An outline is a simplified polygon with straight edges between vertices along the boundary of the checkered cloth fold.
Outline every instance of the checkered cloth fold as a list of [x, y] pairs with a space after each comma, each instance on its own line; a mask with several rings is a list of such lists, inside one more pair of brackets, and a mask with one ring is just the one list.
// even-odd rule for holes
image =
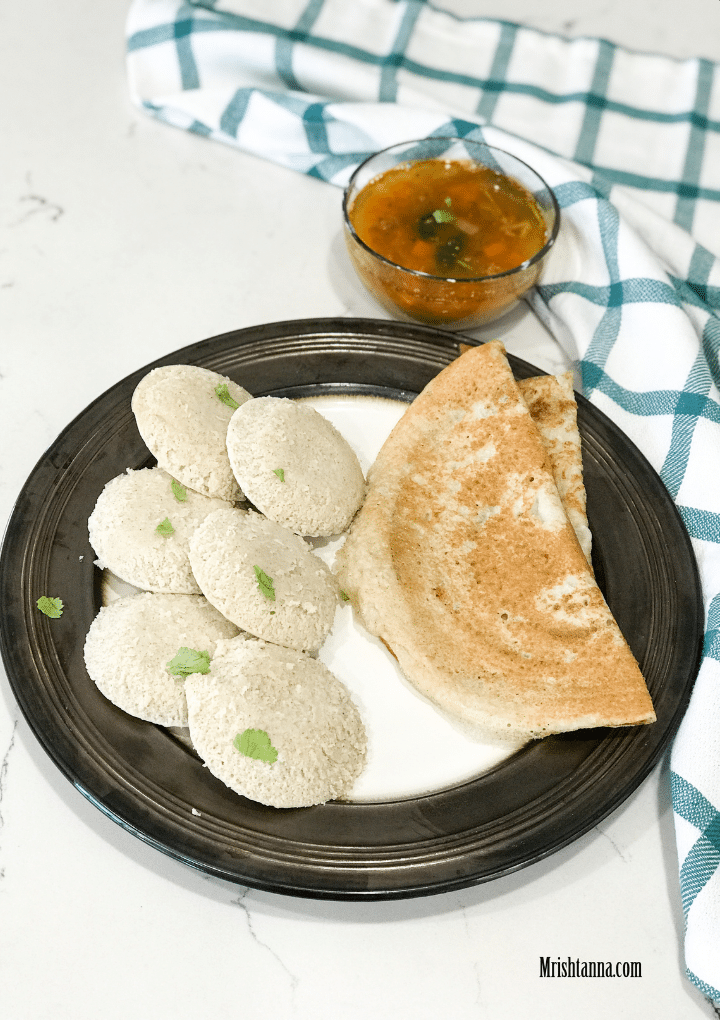
[[338, 185], [345, 185], [354, 167], [370, 153], [396, 142], [432, 135], [468, 136], [508, 150], [535, 167], [553, 188], [562, 207], [563, 226], [544, 281], [530, 299], [536, 312], [580, 369], [584, 392], [635, 441], [662, 477], [690, 533], [702, 578], [707, 615], [703, 660], [692, 698], [671, 753], [672, 792], [686, 930], [687, 975], [707, 996], [720, 1002], [720, 396], [720, 68], [705, 59], [680, 60], [628, 51], [598, 38], [565, 39], [501, 20], [456, 18], [421, 0], [194, 0], [134, 0], [128, 19], [128, 70], [132, 97], [144, 110], [169, 124], [221, 141]]

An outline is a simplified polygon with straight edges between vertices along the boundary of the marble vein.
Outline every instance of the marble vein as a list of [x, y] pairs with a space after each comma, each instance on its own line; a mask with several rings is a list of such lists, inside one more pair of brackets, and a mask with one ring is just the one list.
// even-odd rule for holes
[[267, 943], [260, 939], [255, 929], [252, 913], [245, 901], [251, 890], [246, 887], [241, 894], [230, 902], [238, 906], [245, 915], [248, 932], [254, 943], [272, 957], [287, 975], [290, 985], [290, 995], [291, 1005], [295, 1004], [296, 993], [300, 982], [298, 977], [292, 972], [278, 953]]
[[[480, 1009], [484, 1006], [483, 997], [483, 989], [480, 965], [477, 955], [471, 951], [470, 954], [472, 961], [472, 969], [476, 988], [474, 1004]], [[470, 921], [468, 914], [468, 907], [461, 902], [458, 905], [468, 945], [472, 948], [472, 935]]]
[[18, 201], [21, 203], [33, 203], [18, 217], [9, 223], [9, 226], [13, 227], [21, 225], [32, 217], [40, 213], [46, 213], [49, 220], [54, 222], [61, 218], [64, 213], [64, 208], [40, 195], [34, 194], [26, 194], [19, 197]]
[[630, 859], [629, 857], [625, 855], [618, 845], [610, 836], [607, 832], [598, 825], [593, 828], [609, 842], [612, 847], [621, 860], [625, 863], [629, 863]]
[[[6, 789], [10, 757], [15, 744], [15, 739], [17, 728], [17, 720], [14, 719], [9, 743], [3, 757], [0, 766], [0, 833], [4, 826], [4, 817], [2, 811], [2, 805], [4, 796]], [[5, 870], [4, 866], [0, 864], [0, 879], [4, 878]]]
[[18, 217], [6, 224], [10, 227], [20, 226], [38, 214], [45, 214], [50, 222], [56, 222], [64, 215], [65, 209], [57, 203], [36, 192], [33, 187], [31, 174], [27, 173], [25, 178], [28, 189], [27, 193], [19, 195], [18, 202], [25, 205], [25, 209]]

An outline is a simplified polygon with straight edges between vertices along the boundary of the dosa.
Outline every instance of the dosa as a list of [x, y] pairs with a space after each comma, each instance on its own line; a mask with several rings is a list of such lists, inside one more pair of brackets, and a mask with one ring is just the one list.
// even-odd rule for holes
[[567, 516], [589, 563], [591, 562], [592, 539], [587, 519], [585, 489], [583, 479], [581, 443], [577, 422], [577, 405], [574, 397], [572, 373], [567, 372], [557, 376], [551, 375], [529, 377], [519, 381], [518, 386], [542, 439], [557, 488]]
[[502, 344], [495, 341], [467, 351], [435, 377], [410, 406], [385, 443], [369, 473], [367, 498], [338, 557], [338, 577], [362, 624], [385, 643], [413, 687], [471, 733], [529, 738], [590, 727], [651, 723], [656, 718], [642, 674], [599, 589], [562, 504], [542, 439], [511, 372]]

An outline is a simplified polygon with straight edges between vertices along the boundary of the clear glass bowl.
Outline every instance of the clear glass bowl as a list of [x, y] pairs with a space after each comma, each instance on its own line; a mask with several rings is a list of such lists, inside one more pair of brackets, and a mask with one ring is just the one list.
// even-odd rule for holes
[[[371, 156], [355, 170], [345, 191], [343, 205], [345, 240], [352, 263], [360, 279], [376, 300], [395, 317], [453, 329], [471, 328], [496, 319], [509, 311], [538, 280], [559, 231], [560, 210], [552, 190], [532, 168], [511, 154], [479, 142], [456, 138], [429, 138], [394, 145]], [[406, 267], [377, 252], [360, 237], [353, 221], [353, 213], [358, 196], [366, 188], [385, 187], [380, 178], [389, 171], [410, 170], [419, 162], [428, 160], [472, 163], [494, 171], [495, 187], [503, 188], [503, 178], [514, 193], [528, 193], [528, 210], [535, 203], [544, 223], [545, 231], [536, 251], [528, 252], [521, 263], [493, 274], [476, 277], [439, 275]], [[431, 213], [441, 222], [442, 209]]]

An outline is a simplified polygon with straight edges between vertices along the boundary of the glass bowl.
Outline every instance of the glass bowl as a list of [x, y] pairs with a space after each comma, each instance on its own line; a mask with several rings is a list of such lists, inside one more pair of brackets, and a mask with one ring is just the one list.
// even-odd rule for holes
[[503, 316], [537, 282], [560, 229], [560, 209], [552, 190], [532, 168], [509, 153], [480, 142], [454, 138], [431, 138], [400, 143], [370, 156], [355, 170], [345, 191], [343, 203], [345, 241], [354, 269], [370, 293], [393, 316], [452, 329], [472, 328]]

